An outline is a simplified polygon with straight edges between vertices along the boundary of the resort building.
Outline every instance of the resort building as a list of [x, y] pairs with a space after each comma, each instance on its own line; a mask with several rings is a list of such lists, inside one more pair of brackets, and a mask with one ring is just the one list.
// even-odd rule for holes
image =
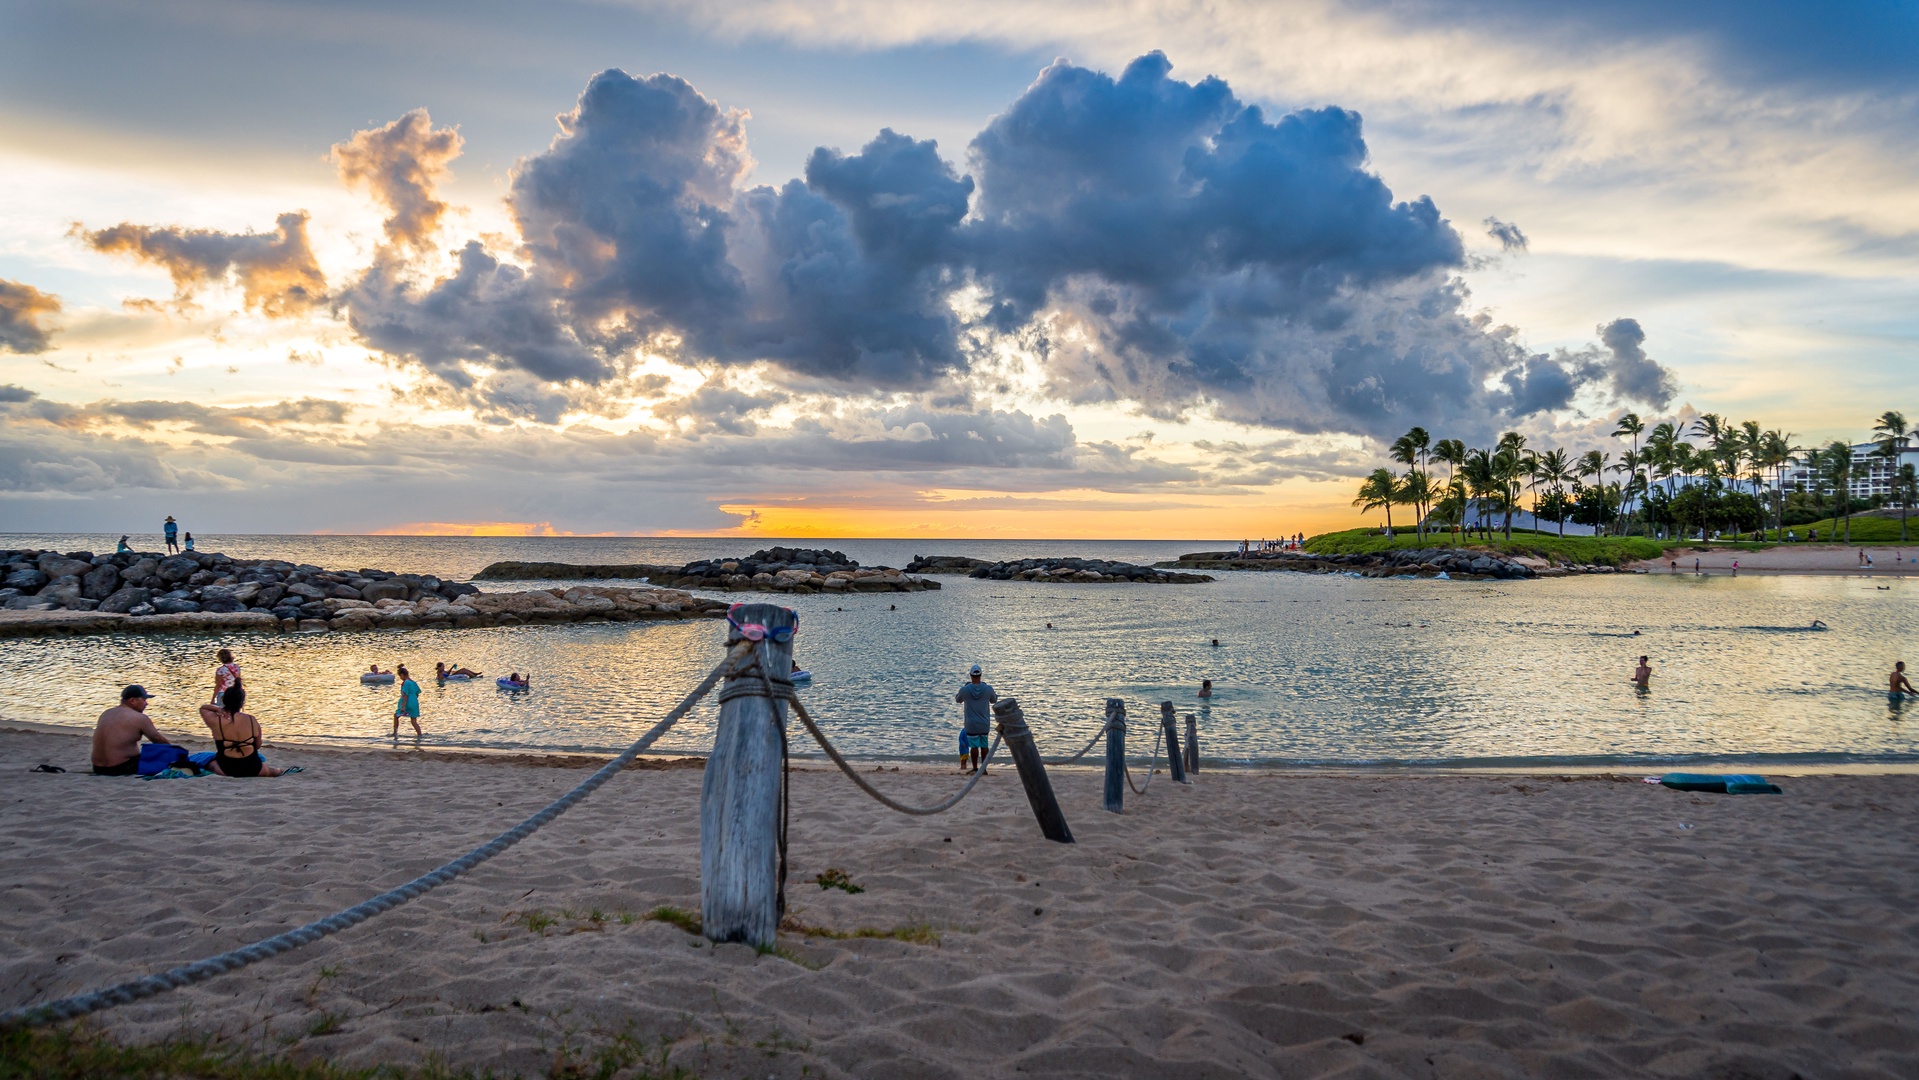
[[[1854, 499], [1870, 500], [1877, 496], [1887, 504], [1897, 505], [1896, 480], [1901, 467], [1909, 464], [1919, 468], [1919, 449], [1902, 440], [1896, 457], [1882, 456], [1880, 443], [1874, 442], [1853, 444], [1849, 491]], [[1787, 493], [1811, 491], [1816, 487], [1819, 478], [1801, 460], [1780, 473], [1780, 487]]]

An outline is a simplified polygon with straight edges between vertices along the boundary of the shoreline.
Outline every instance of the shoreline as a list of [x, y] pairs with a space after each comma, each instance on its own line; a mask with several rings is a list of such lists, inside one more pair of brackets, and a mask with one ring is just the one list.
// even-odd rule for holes
[[[1296, 776], [1203, 772], [1193, 787], [1158, 783], [1110, 815], [1091, 770], [1061, 770], [1054, 783], [1077, 843], [1045, 843], [1010, 767], [940, 818], [907, 818], [877, 806], [832, 772], [793, 774], [788, 915], [776, 953], [710, 943], [676, 925], [700, 910], [699, 774], [685, 768], [623, 775], [483, 868], [370, 922], [272, 960], [98, 1014], [88, 1026], [122, 1046], [193, 1037], [283, 1061], [544, 1075], [646, 1050], [653, 1072], [719, 1076], [1244, 1077], [1768, 1075], [1912, 1076], [1918, 1069], [1919, 916], [1910, 902], [1919, 856], [1904, 839], [1919, 827], [1919, 780], [1903, 777], [1803, 777], [1775, 796], [1696, 795], [1635, 783], [1476, 776]], [[243, 783], [96, 783], [70, 775], [21, 775], [51, 739], [12, 733], [0, 739], [0, 767], [19, 775], [3, 813], [12, 878], [0, 967], [0, 1008], [46, 1001], [212, 955], [331, 914], [471, 850], [563, 792], [578, 778], [536, 768], [342, 754], [294, 777]], [[879, 781], [887, 792], [918, 801], [952, 791], [955, 777], [902, 773]], [[815, 884], [835, 871], [857, 894]]]
[[[1249, 763], [1204, 759], [1200, 775], [1381, 778], [1466, 777], [1640, 781], [1646, 776], [1664, 772], [1757, 772], [1780, 777], [1919, 776], [1919, 762], [1853, 762], [1777, 763], [1740, 760], [1582, 764], [1544, 762], [1512, 765], [1348, 764]], [[383, 745], [315, 742], [268, 738], [267, 750], [320, 755], [377, 756], [392, 760], [465, 762], [469, 764], [571, 769], [595, 769], [617, 756], [617, 752], [470, 746], [387, 746], [387, 736], [371, 736]], [[954, 766], [928, 758], [876, 758], [848, 756], [850, 763], [891, 773], [931, 776], [960, 776]], [[0, 717], [0, 740], [22, 735], [41, 735], [88, 741], [91, 729]], [[651, 751], [637, 758], [627, 769], [664, 770], [703, 767], [705, 754]], [[837, 773], [837, 767], [818, 752], [792, 757], [792, 771]], [[1080, 763], [1045, 763], [1048, 773], [1099, 774], [1104, 768], [1091, 753]], [[156, 725], [163, 735], [179, 744], [207, 750], [212, 746], [206, 736]], [[1013, 774], [1012, 760], [1002, 757], [994, 769]], [[1144, 756], [1129, 754], [1129, 760], [1139, 769]], [[1158, 771], [1163, 782], [1166, 774], [1163, 756]], [[67, 764], [69, 772], [85, 772], [85, 762], [78, 770]], [[76, 757], [88, 757], [83, 746]]]

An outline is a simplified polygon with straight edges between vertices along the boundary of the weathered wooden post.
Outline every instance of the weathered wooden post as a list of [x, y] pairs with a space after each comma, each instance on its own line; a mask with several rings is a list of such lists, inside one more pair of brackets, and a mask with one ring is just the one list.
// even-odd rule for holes
[[1190, 775], [1195, 775], [1200, 771], [1199, 760], [1199, 747], [1195, 714], [1188, 712], [1185, 716], [1185, 735], [1184, 756], [1186, 772]]
[[[779, 824], [782, 776], [782, 735], [787, 705], [767, 697], [758, 671], [749, 665], [743, 674], [729, 676], [719, 696], [720, 708], [713, 748], [704, 773], [701, 806], [702, 931], [713, 942], [744, 942], [761, 948], [776, 944], [778, 921]], [[791, 668], [792, 638], [777, 642], [772, 636], [797, 624], [796, 613], [775, 604], [738, 604], [730, 614], [728, 647], [744, 638], [740, 626], [762, 625], [769, 635], [756, 651], [782, 683]]]
[[1165, 743], [1171, 779], [1178, 783], [1189, 783], [1186, 774], [1176, 715], [1172, 702], [1166, 701], [1161, 704], [1163, 736]]
[[998, 722], [1003, 741], [1014, 758], [1022, 784], [1045, 838], [1062, 843], [1074, 843], [1073, 837], [1059, 807], [1031, 733], [1015, 698], [1005, 698], [993, 704], [992, 709]]
[[1106, 700], [1106, 746], [1104, 788], [1104, 808], [1110, 812], [1122, 813], [1124, 793], [1126, 789], [1125, 764], [1125, 707], [1122, 699], [1110, 698]]

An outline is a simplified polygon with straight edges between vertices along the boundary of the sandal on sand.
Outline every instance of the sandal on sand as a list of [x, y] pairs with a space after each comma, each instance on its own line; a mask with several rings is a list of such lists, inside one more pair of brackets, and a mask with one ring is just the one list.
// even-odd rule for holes
[[283, 769], [280, 775], [284, 776], [302, 772], [304, 771], [304, 767], [298, 766], [292, 766]]
[[68, 772], [65, 768], [43, 763], [30, 770], [30, 772], [55, 774]]

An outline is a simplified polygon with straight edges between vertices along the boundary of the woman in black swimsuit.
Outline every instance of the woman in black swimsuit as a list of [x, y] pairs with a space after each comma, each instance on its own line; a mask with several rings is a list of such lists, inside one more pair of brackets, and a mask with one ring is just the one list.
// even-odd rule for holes
[[281, 776], [281, 769], [265, 765], [260, 754], [264, 736], [256, 718], [241, 711], [246, 695], [242, 686], [234, 685], [226, 690], [220, 705], [207, 704], [200, 707], [201, 716], [213, 735], [216, 753], [212, 763], [215, 771], [229, 777]]

